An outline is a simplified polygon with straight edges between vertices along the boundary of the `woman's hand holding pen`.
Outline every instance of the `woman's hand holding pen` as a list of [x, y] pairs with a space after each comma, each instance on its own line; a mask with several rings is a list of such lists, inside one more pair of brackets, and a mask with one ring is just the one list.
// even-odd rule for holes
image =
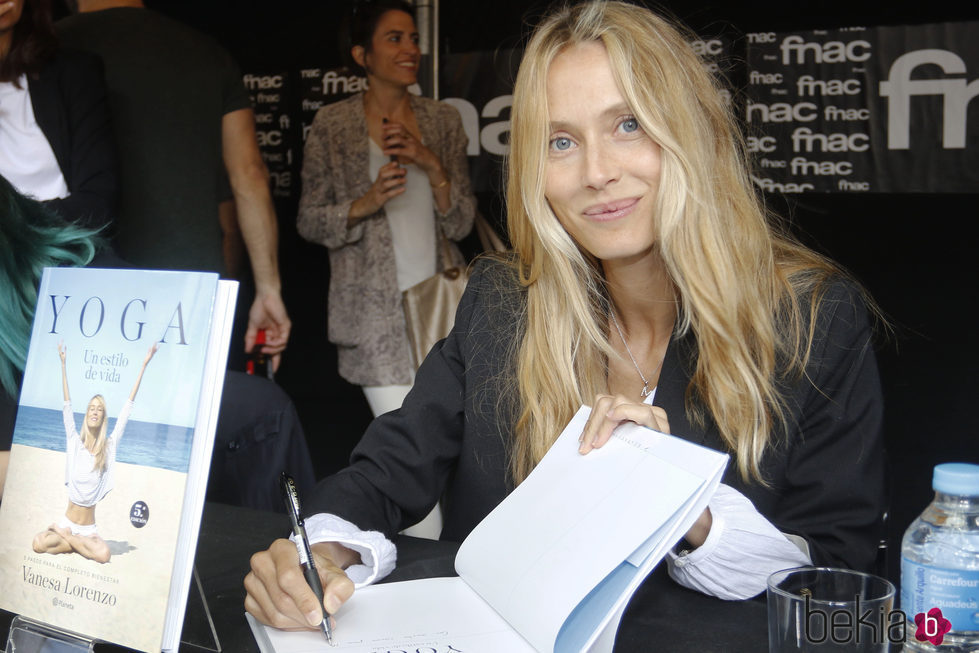
[[[670, 428], [666, 412], [660, 407], [634, 401], [620, 395], [616, 396], [600, 394], [596, 396], [590, 415], [580, 439], [579, 452], [583, 455], [606, 444], [611, 437], [613, 430], [623, 422], [630, 421], [666, 434], [670, 434]], [[711, 529], [712, 515], [707, 507], [683, 538], [695, 548], [702, 545]]]
[[[318, 629], [323, 617], [315, 595], [304, 577], [296, 546], [290, 539], [277, 539], [268, 549], [251, 556], [251, 570], [244, 582], [246, 590], [245, 610], [261, 622], [282, 629]], [[329, 614], [334, 614], [353, 593], [354, 585], [342, 569], [359, 561], [359, 554], [335, 542], [325, 542], [311, 545], [314, 561], [322, 583], [324, 592], [323, 606]]]

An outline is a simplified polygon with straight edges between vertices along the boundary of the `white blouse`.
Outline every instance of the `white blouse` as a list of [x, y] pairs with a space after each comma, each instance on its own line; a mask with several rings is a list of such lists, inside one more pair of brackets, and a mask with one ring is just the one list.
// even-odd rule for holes
[[[413, 164], [400, 164], [407, 170], [405, 192], [387, 201], [384, 209], [392, 236], [399, 291], [403, 291], [437, 273], [434, 203], [427, 175]], [[369, 139], [369, 151], [370, 157], [369, 170], [371, 179], [376, 179], [379, 169], [390, 160], [375, 142]]]
[[70, 193], [66, 182], [51, 146], [37, 123], [25, 75], [21, 75], [16, 86], [13, 82], [0, 82], [0, 173], [20, 192], [41, 201], [68, 197]]

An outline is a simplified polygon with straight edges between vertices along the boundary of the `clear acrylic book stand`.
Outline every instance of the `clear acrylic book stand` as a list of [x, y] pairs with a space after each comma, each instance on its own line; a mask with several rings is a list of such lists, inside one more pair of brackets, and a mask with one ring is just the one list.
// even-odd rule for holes
[[[94, 653], [97, 641], [78, 634], [17, 615], [12, 620], [4, 653]], [[195, 565], [187, 604], [181, 638], [180, 651], [207, 651], [218, 653], [222, 651], [211, 614], [204, 596], [197, 570]]]
[[18, 653], [22, 651], [42, 651], [46, 653], [84, 653], [94, 651], [94, 641], [66, 631], [19, 616], [14, 617], [10, 627], [5, 653]]

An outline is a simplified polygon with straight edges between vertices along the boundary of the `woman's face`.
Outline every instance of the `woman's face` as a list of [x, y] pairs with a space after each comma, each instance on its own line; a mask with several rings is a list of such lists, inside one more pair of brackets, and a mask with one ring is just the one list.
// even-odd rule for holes
[[382, 15], [373, 34], [371, 50], [363, 54], [364, 66], [370, 77], [407, 87], [415, 83], [421, 54], [418, 45], [418, 31], [410, 14], [397, 10], [389, 10]]
[[561, 224], [580, 246], [602, 261], [637, 261], [651, 252], [655, 241], [654, 211], [660, 175], [660, 148], [640, 127], [615, 82], [607, 53], [602, 44], [595, 42], [570, 47], [558, 55], [551, 64], [547, 79], [547, 104], [550, 118], [548, 151], [545, 175], [545, 196]]
[[93, 398], [90, 402], [87, 409], [85, 418], [87, 427], [93, 430], [100, 428], [105, 416], [105, 408], [103, 403], [97, 398]]
[[6, 32], [12, 29], [20, 20], [23, 10], [24, 0], [2, 0], [0, 3], [0, 32]]

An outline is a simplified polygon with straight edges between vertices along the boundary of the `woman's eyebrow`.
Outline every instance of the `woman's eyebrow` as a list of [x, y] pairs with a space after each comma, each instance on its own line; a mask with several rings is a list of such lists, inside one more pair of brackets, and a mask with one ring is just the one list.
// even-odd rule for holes
[[[607, 119], [615, 116], [632, 113], [631, 109], [627, 104], [623, 102], [611, 106], [603, 110], [599, 115], [600, 119]], [[558, 121], [550, 121], [549, 126], [551, 131], [569, 131], [574, 129], [575, 123], [560, 120]]]

